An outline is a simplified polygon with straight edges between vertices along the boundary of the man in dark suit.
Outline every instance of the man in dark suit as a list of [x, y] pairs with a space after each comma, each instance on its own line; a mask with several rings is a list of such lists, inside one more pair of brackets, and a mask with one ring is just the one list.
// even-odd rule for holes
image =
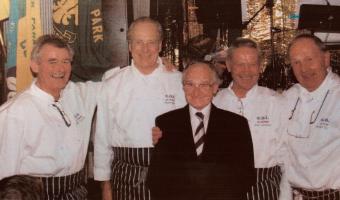
[[161, 115], [156, 118], [156, 124], [162, 131], [162, 137], [155, 147], [150, 166], [147, 181], [151, 191], [152, 198], [164, 200], [176, 200], [183, 199], [206, 200], [210, 199], [219, 200], [237, 200], [246, 199], [246, 194], [251, 185], [255, 182], [253, 150], [252, 142], [249, 127], [246, 119], [233, 113], [216, 108], [211, 102], [214, 95], [218, 89], [218, 79], [216, 74], [208, 64], [204, 63], [194, 63], [187, 68], [183, 74], [183, 87], [188, 105], [182, 108]]

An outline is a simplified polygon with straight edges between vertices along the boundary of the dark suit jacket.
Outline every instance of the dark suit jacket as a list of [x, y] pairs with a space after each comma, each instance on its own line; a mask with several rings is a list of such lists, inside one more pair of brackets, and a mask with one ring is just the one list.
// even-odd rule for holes
[[147, 181], [153, 199], [158, 199], [162, 200], [169, 199], [177, 200], [181, 199], [190, 200], [205, 200], [210, 199], [237, 200], [246, 199], [246, 194], [249, 189], [256, 179], [255, 175], [252, 142], [249, 127], [246, 119], [233, 113], [219, 109], [212, 105], [205, 140], [203, 152], [200, 158], [197, 157], [191, 126], [189, 110], [188, 105], [183, 108], [168, 112], [156, 118], [156, 124], [162, 131], [163, 135], [155, 147], [151, 160]]

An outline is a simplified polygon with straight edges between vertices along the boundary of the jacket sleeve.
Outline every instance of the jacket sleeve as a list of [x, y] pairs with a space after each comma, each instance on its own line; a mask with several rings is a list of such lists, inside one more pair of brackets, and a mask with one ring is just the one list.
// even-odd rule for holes
[[[162, 194], [166, 191], [164, 191], [166, 187], [165, 186], [166, 182], [163, 178], [164, 173], [166, 173], [165, 170], [165, 161], [163, 156], [161, 155], [165, 152], [163, 152], [164, 140], [165, 135], [163, 133], [162, 137], [155, 146], [154, 149], [151, 159], [149, 169], [148, 168], [147, 184], [151, 192], [152, 198], [157, 199], [162, 199]], [[159, 117], [157, 117], [155, 122], [156, 126], [160, 128], [163, 132], [163, 127], [160, 121]]]
[[19, 173], [20, 167], [20, 162], [22, 159], [23, 152], [25, 147], [24, 143], [25, 141], [24, 136], [25, 138], [25, 127], [24, 129], [25, 124], [24, 119], [21, 119], [22, 115], [18, 115], [7, 110], [4, 110], [0, 112], [0, 154], [0, 180], [3, 178], [14, 175]]
[[240, 179], [240, 184], [245, 191], [242, 192], [243, 196], [248, 192], [250, 191], [251, 187], [251, 186], [256, 184], [256, 178], [254, 156], [253, 146], [252, 139], [248, 123], [246, 119], [245, 119], [241, 121], [240, 126], [242, 130], [243, 140], [242, 138], [242, 143], [244, 144], [240, 145], [239, 152], [240, 150], [239, 158], [240, 156], [239, 162], [240, 170], [242, 170], [243, 171], [239, 171], [240, 176], [239, 181]]
[[112, 138], [112, 129], [110, 128], [111, 122], [110, 110], [108, 108], [109, 101], [108, 100], [108, 89], [103, 85], [99, 93], [97, 101], [97, 114], [95, 134], [94, 141], [94, 179], [99, 181], [103, 181], [110, 180], [111, 172], [111, 164], [113, 159], [113, 155], [111, 142]]

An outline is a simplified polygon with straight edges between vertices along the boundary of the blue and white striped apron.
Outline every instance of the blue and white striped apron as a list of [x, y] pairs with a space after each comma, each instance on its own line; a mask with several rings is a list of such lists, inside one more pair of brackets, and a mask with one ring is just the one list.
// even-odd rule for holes
[[276, 200], [279, 198], [280, 190], [280, 183], [282, 174], [279, 166], [273, 166], [275, 167], [265, 168], [256, 168], [257, 179], [256, 185], [252, 186], [251, 190], [247, 195], [247, 199], [250, 200]]
[[151, 155], [153, 148], [137, 148], [117, 147], [113, 147], [114, 159], [112, 165], [112, 179], [111, 177], [113, 195], [113, 199], [118, 200], [150, 200], [151, 198], [150, 191], [146, 185], [146, 180], [148, 169], [150, 162]]
[[41, 179], [43, 183], [43, 187], [46, 199], [47, 200], [86, 200], [87, 198], [87, 190], [85, 187], [85, 178], [86, 180], [85, 170], [82, 170], [74, 174], [66, 176], [54, 177], [41, 177]]
[[301, 188], [297, 188], [293, 187], [293, 194], [294, 200], [296, 199], [297, 200], [340, 200], [340, 191], [339, 189], [335, 190], [333, 189], [329, 189], [321, 191], [317, 191], [307, 190]]

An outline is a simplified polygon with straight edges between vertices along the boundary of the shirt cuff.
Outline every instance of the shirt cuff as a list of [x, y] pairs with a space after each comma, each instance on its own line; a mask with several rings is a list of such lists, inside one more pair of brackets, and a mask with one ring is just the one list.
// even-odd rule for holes
[[110, 180], [111, 174], [111, 170], [107, 170], [99, 169], [94, 168], [94, 179], [98, 181], [106, 181]]

